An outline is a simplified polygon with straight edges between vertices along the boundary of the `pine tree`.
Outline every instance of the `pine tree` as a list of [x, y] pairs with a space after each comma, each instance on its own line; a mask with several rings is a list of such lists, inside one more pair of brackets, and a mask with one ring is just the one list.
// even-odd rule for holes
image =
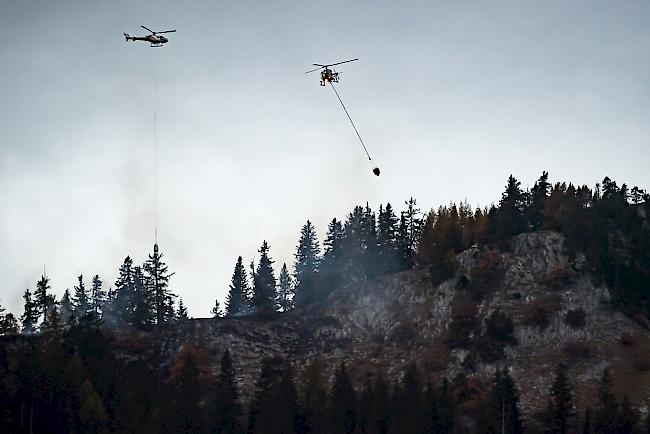
[[242, 261], [242, 257], [239, 256], [236, 263], [232, 277], [227, 298], [226, 312], [226, 316], [236, 316], [248, 312], [249, 303], [248, 299], [248, 295], [250, 291], [246, 271]]
[[600, 382], [598, 393], [600, 402], [594, 413], [594, 427], [595, 431], [603, 434], [616, 433], [617, 429], [618, 404], [613, 391], [612, 380], [608, 369], [605, 369]]
[[369, 418], [369, 432], [379, 434], [387, 434], [388, 432], [391, 421], [391, 409], [393, 409], [389, 388], [383, 376], [380, 374], [375, 377], [373, 388], [373, 401]]
[[154, 321], [158, 324], [168, 322], [174, 318], [173, 299], [175, 296], [169, 289], [169, 280], [173, 273], [168, 273], [168, 266], [162, 261], [163, 255], [159, 250], [158, 243], [154, 244], [153, 253], [149, 255], [148, 259], [143, 266], [146, 285], [151, 298]]
[[497, 368], [493, 380], [492, 389], [488, 398], [489, 402], [486, 407], [487, 417], [485, 422], [486, 430], [496, 433], [505, 432], [516, 434], [523, 433], [523, 422], [519, 408], [519, 394], [514, 382], [507, 369], [505, 367], [502, 371]]
[[212, 309], [211, 312], [213, 314], [213, 318], [219, 318], [223, 316], [223, 312], [221, 310], [220, 304], [218, 300], [219, 299], [215, 299], [215, 305]]
[[275, 311], [274, 303], [276, 288], [276, 282], [272, 266], [273, 262], [269, 256], [269, 247], [266, 241], [263, 241], [262, 245], [259, 251], [261, 255], [254, 277], [254, 290], [252, 302], [253, 307], [257, 312], [266, 313]]
[[87, 290], [83, 281], [83, 275], [78, 275], [78, 285], [74, 287], [74, 295], [72, 299], [72, 304], [76, 320], [86, 319], [91, 310], [91, 301]]
[[127, 323], [140, 327], [145, 326], [153, 321], [153, 308], [151, 300], [151, 295], [145, 281], [145, 277], [141, 267], [137, 266], [133, 268], [131, 288], [129, 289], [130, 295], [129, 309], [125, 312], [128, 314]]
[[328, 409], [329, 407], [329, 421], [330, 427], [328, 432], [334, 434], [349, 434], [354, 433], [356, 426], [356, 419], [357, 411], [356, 404], [357, 400], [355, 391], [350, 378], [343, 363], [335, 372]]
[[322, 300], [328, 297], [332, 291], [340, 286], [342, 282], [341, 275], [344, 267], [343, 256], [343, 250], [344, 230], [341, 222], [335, 218], [329, 223], [324, 243], [324, 253], [319, 271], [319, 283], [317, 286], [317, 299]]
[[220, 373], [216, 387], [214, 412], [215, 416], [215, 420], [213, 424], [213, 432], [224, 434], [235, 434], [238, 430], [238, 422], [241, 411], [241, 407], [239, 401], [239, 396], [236, 383], [236, 378], [232, 361], [229, 350], [226, 350], [221, 360]]
[[381, 273], [386, 274], [399, 270], [398, 255], [398, 220], [393, 211], [391, 204], [389, 202], [384, 210], [380, 205], [378, 220], [377, 231], [377, 236], [379, 263]]
[[407, 366], [401, 382], [396, 388], [394, 397], [395, 405], [394, 431], [406, 434], [419, 434], [424, 426], [427, 424], [426, 411], [424, 406], [423, 387], [421, 377], [414, 362]]
[[20, 319], [22, 323], [23, 329], [22, 327], [23, 332], [28, 333], [32, 333], [35, 331], [35, 327], [38, 320], [38, 308], [36, 304], [32, 298], [32, 294], [27, 288], [23, 296], [24, 302], [24, 312]]
[[293, 377], [292, 370], [282, 358], [267, 358], [262, 361], [262, 369], [250, 407], [248, 427], [248, 434], [266, 434], [283, 433], [290, 434], [294, 433], [297, 423], [297, 407], [295, 387], [293, 383]]
[[366, 434], [374, 432], [371, 427], [371, 421], [372, 407], [375, 401], [374, 394], [374, 390], [371, 378], [367, 378], [365, 383], [359, 396], [358, 411], [358, 420], [357, 433]]
[[376, 216], [367, 203], [363, 211], [361, 223], [362, 246], [361, 265], [364, 270], [364, 278], [368, 279], [373, 278], [379, 273], [381, 269], [380, 267], [378, 245], [377, 233]]
[[407, 262], [412, 264], [413, 258], [418, 248], [423, 222], [420, 210], [417, 206], [417, 201], [412, 197], [404, 203], [408, 206], [404, 213], [405, 227], [404, 233], [400, 232], [400, 238], [403, 234], [405, 238], [402, 242], [404, 243], [406, 258]]
[[74, 321], [74, 309], [72, 303], [69, 289], [66, 289], [62, 298], [61, 298], [59, 310], [59, 315], [63, 322], [67, 324]]
[[91, 310], [93, 315], [96, 319], [100, 319], [102, 312], [102, 308], [106, 300], [106, 294], [102, 287], [102, 282], [97, 274], [92, 278], [91, 297]]
[[366, 220], [364, 208], [357, 205], [347, 217], [344, 228], [344, 235], [342, 247], [342, 267], [340, 272], [343, 286], [348, 286], [358, 284], [367, 278], [366, 243]]
[[176, 320], [179, 321], [184, 321], [189, 319], [188, 312], [187, 308], [184, 306], [182, 298], [180, 298], [179, 301], [178, 308], [176, 314]]
[[12, 313], [8, 313], [3, 316], [0, 322], [0, 335], [14, 335], [18, 333], [19, 329], [18, 322]]
[[170, 370], [170, 375], [168, 382], [172, 389], [173, 395], [172, 403], [174, 420], [169, 421], [173, 432], [185, 432], [189, 433], [202, 432], [203, 422], [199, 403], [203, 395], [203, 382], [201, 378], [203, 365], [202, 361], [203, 355], [198, 348], [191, 346], [185, 346], [176, 357]]
[[503, 240], [507, 239], [512, 235], [517, 234], [526, 230], [526, 223], [525, 212], [527, 200], [526, 195], [520, 188], [521, 183], [515, 179], [511, 174], [500, 202], [497, 215], [497, 235], [499, 240]]
[[573, 425], [573, 419], [575, 415], [573, 404], [573, 396], [567, 375], [567, 369], [565, 365], [561, 364], [557, 368], [555, 377], [551, 389], [551, 420], [553, 433], [564, 434], [571, 432]]
[[308, 220], [302, 229], [299, 241], [296, 249], [294, 267], [295, 294], [297, 304], [307, 304], [314, 301], [316, 297], [315, 292], [315, 282], [320, 260], [320, 249], [314, 227], [310, 221]]
[[37, 283], [36, 289], [34, 293], [34, 303], [38, 312], [38, 316], [43, 315], [43, 323], [47, 322], [47, 317], [50, 299], [48, 291], [51, 288], [49, 284], [49, 278], [43, 274], [40, 279]]
[[548, 181], [548, 172], [544, 171], [531, 189], [530, 194], [529, 220], [532, 228], [536, 230], [541, 228], [543, 224], [543, 213], [546, 200], [549, 195], [552, 186]]
[[124, 324], [129, 324], [133, 323], [134, 300], [135, 296], [134, 290], [133, 261], [128, 255], [120, 266], [118, 278], [115, 283], [115, 295], [111, 310], [114, 317], [110, 321]]
[[326, 424], [327, 416], [326, 412], [327, 402], [327, 381], [324, 375], [325, 361], [317, 355], [302, 372], [300, 384], [300, 401], [304, 416], [304, 422], [306, 431], [314, 434], [327, 434]]
[[285, 262], [282, 267], [280, 272], [278, 286], [276, 302], [277, 306], [284, 312], [285, 312], [293, 308], [293, 298], [294, 294], [292, 278], [288, 271], [287, 267]]

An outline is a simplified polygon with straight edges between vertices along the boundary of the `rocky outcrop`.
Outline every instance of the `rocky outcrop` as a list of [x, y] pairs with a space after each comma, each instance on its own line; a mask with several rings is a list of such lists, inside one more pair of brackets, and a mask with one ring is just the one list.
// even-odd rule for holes
[[[470, 249], [457, 255], [457, 271], [454, 277], [438, 285], [433, 285], [427, 271], [413, 270], [381, 277], [344, 292], [334, 294], [324, 303], [272, 316], [217, 319], [197, 319], [147, 332], [119, 332], [118, 340], [128, 341], [131, 347], [142, 341], [143, 351], [159, 351], [163, 360], [170, 361], [183, 345], [194, 344], [206, 351], [211, 367], [216, 373], [223, 350], [229, 348], [236, 362], [240, 385], [245, 395], [253, 390], [263, 357], [280, 356], [287, 358], [298, 370], [317, 355], [325, 359], [331, 369], [344, 360], [357, 381], [377, 370], [396, 378], [407, 363], [415, 361], [428, 377], [435, 380], [463, 371], [470, 376], [488, 377], [496, 366], [508, 366], [519, 385], [524, 411], [530, 415], [545, 404], [555, 368], [560, 362], [567, 365], [583, 399], [592, 399], [597, 379], [606, 367], [612, 369], [621, 393], [628, 393], [631, 400], [641, 406], [650, 399], [650, 332], [612, 306], [607, 289], [594, 280], [586, 271], [584, 257], [569, 258], [563, 249], [563, 236], [554, 232], [535, 232], [516, 236], [508, 252]], [[448, 341], [455, 310], [468, 299], [468, 291], [473, 291], [478, 326], [470, 332], [474, 338], [484, 332], [485, 319], [498, 309], [512, 318], [517, 345], [506, 346], [502, 359], [489, 363], [477, 358], [474, 363], [467, 363], [469, 357], [475, 357], [472, 348], [450, 348]], [[488, 270], [491, 281], [478, 279]], [[124, 357], [138, 357], [137, 353], [125, 351]]]

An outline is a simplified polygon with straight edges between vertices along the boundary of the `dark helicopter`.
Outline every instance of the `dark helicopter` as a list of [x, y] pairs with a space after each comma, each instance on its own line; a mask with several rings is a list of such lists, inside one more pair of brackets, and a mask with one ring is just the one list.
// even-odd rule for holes
[[126, 33], [124, 35], [127, 41], [145, 41], [151, 43], [151, 47], [160, 47], [164, 44], [168, 42], [167, 38], [159, 35], [163, 33], [167, 33], [176, 32], [176, 30], [172, 30], [157, 32], [155, 32], [144, 26], [140, 26], [152, 34], [146, 36], [140, 37], [133, 37]]
[[309, 71], [305, 72], [308, 73], [314, 72], [322, 69], [321, 74], [321, 78], [320, 85], [324, 86], [328, 83], [333, 83], [331, 82], [339, 83], [339, 73], [329, 68], [332, 66], [355, 61], [360, 59], [352, 59], [332, 64], [323, 65], [321, 64], [312, 64], [319, 67]]

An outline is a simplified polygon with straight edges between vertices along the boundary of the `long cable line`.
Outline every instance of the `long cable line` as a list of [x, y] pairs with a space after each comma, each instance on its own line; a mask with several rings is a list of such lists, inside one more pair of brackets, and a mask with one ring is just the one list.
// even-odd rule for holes
[[153, 73], [154, 77], [154, 108], [153, 121], [154, 125], [153, 140], [153, 162], [154, 184], [154, 240], [157, 245], [157, 237], [158, 203], [157, 180], [157, 58], [156, 54], [157, 50], [154, 50], [153, 56], [154, 56], [154, 69]]
[[344, 110], [359, 139], [366, 154], [370, 162], [372, 159], [369, 154], [361, 136], [354, 123], [349, 113], [344, 104], [337, 91], [332, 82], [333, 81], [329, 81], [329, 83], [334, 91]]

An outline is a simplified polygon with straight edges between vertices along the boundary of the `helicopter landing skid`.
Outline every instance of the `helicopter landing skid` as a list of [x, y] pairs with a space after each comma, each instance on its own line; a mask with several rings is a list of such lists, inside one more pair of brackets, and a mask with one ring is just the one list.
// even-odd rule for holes
[[153, 48], [161, 47], [164, 45], [162, 44], [153, 44], [149, 46]]

